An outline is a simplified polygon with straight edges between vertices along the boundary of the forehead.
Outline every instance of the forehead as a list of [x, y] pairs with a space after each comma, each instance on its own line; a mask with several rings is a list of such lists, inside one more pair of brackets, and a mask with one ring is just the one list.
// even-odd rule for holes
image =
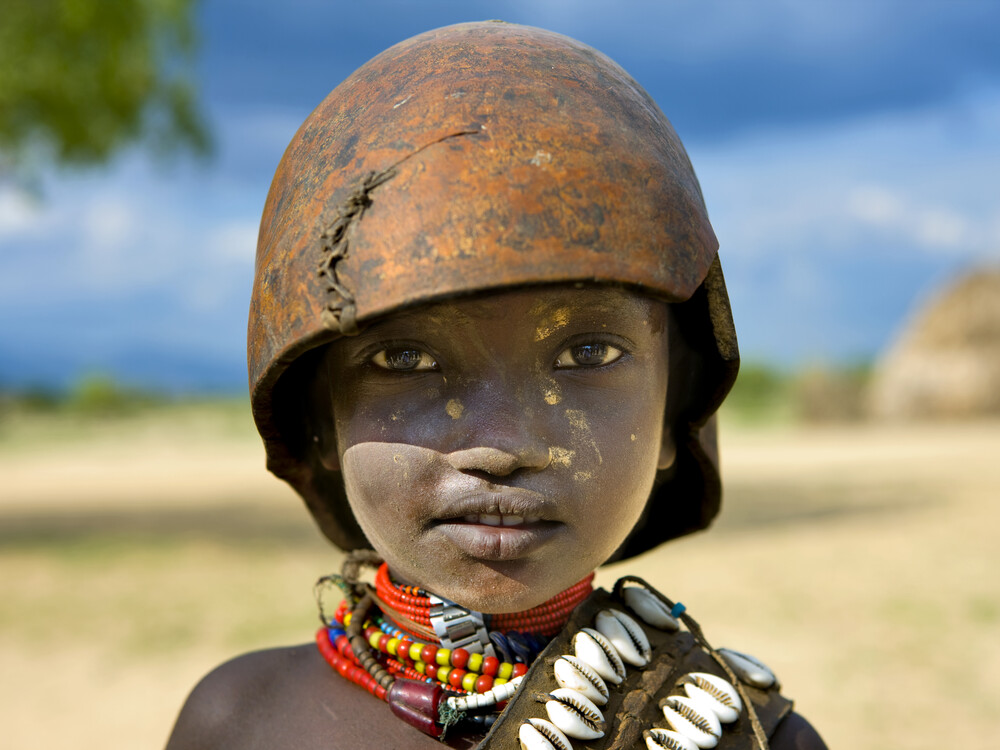
[[522, 321], [557, 327], [573, 323], [601, 325], [609, 320], [647, 322], [659, 330], [665, 318], [667, 305], [661, 301], [633, 290], [612, 285], [541, 285], [482, 293], [409, 308], [381, 318], [366, 327], [369, 332], [399, 326], [415, 326], [423, 328], [448, 327], [471, 325], [507, 324]]

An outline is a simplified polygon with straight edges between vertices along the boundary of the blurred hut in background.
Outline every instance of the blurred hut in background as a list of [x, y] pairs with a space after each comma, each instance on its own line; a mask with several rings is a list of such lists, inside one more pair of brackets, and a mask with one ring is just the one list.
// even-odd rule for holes
[[954, 281], [936, 294], [913, 316], [899, 337], [877, 364], [870, 390], [870, 405], [873, 416], [894, 419], [953, 419], [1000, 414], [1000, 268], [983, 268], [969, 273]]

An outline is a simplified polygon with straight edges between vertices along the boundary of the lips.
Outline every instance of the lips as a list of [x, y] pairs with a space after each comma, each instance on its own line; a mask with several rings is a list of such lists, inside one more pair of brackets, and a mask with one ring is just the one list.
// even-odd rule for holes
[[473, 516], [477, 521], [471, 522], [464, 517], [441, 521], [435, 527], [435, 531], [443, 536], [446, 541], [471, 558], [487, 561], [511, 561], [524, 558], [544, 545], [565, 528], [564, 524], [550, 521], [534, 520], [529, 524], [525, 518], [513, 516], [494, 516], [491, 520], [500, 520], [502, 525], [483, 523], [482, 516]]
[[462, 475], [453, 482], [441, 487], [442, 506], [433, 524], [446, 540], [470, 557], [491, 561], [512, 560], [523, 557], [547, 542], [565, 525], [559, 520], [557, 504], [543, 494], [523, 489], [493, 485], [483, 486], [481, 481]]
[[450, 522], [465, 523], [495, 527], [511, 527], [536, 524], [540, 522], [561, 520], [559, 503], [544, 493], [519, 487], [506, 486], [483, 481], [479, 478], [457, 473], [443, 478], [434, 489], [435, 505], [432, 518], [434, 522]]

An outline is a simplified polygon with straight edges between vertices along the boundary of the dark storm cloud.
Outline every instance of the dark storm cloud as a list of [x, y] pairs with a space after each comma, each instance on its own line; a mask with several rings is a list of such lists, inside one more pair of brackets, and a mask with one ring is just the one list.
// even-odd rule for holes
[[995, 41], [1000, 22], [1000, 2], [923, 2], [919, 0], [814, 2], [761, 1], [751, 2], [502, 2], [496, 3], [427, 1], [350, 3], [291, 0], [287, 2], [218, 0], [204, 4], [206, 94], [221, 108], [253, 107], [263, 102], [306, 112], [360, 63], [399, 40], [428, 29], [460, 21], [494, 18], [542, 26], [574, 36], [600, 49], [624, 65], [663, 106], [683, 134], [710, 141], [760, 129], [801, 126], [862, 115], [926, 107], [961, 95], [969, 88], [1000, 80], [1000, 45]]

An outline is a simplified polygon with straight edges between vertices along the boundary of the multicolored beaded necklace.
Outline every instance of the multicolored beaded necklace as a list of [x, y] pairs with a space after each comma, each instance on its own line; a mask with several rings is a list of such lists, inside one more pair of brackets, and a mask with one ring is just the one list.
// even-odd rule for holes
[[[323, 625], [315, 634], [320, 655], [342, 676], [387, 702], [396, 715], [431, 736], [440, 737], [451, 724], [463, 723], [473, 730], [486, 731], [538, 653], [563, 626], [573, 611], [593, 590], [593, 574], [535, 608], [519, 613], [482, 616], [414, 587], [392, 581], [387, 565], [367, 554], [354, 554], [345, 564], [344, 575], [323, 576], [317, 583], [317, 600]], [[322, 593], [330, 583], [339, 587], [346, 596], [331, 618], [323, 612]], [[361, 565], [378, 565], [374, 587], [356, 580]], [[447, 647], [460, 642], [468, 646]]]

